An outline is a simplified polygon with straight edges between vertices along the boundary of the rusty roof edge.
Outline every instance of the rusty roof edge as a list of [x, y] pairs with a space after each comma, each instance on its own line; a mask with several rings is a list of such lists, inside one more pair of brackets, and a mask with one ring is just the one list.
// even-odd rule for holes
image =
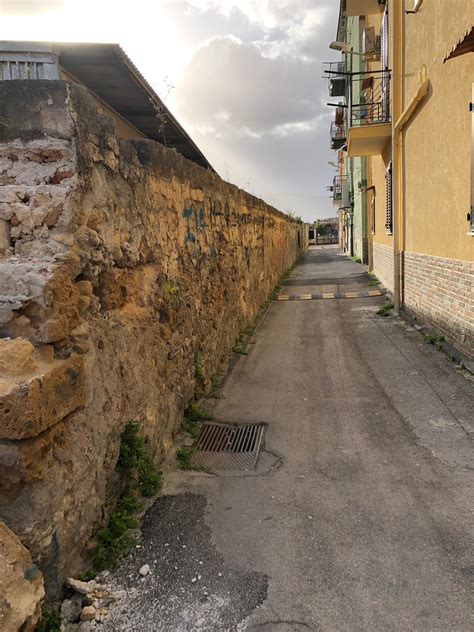
[[151, 86], [124, 50], [119, 44], [113, 44], [114, 51], [118, 55], [141, 86], [147, 92], [149, 97], [156, 103], [163, 107], [170, 122], [186, 139], [203, 159], [209, 169], [215, 173], [217, 173], [205, 156], [193, 140], [167, 107], [159, 96]]
[[474, 25], [470, 25], [464, 33], [457, 41], [455, 45], [454, 45], [443, 59], [443, 64], [450, 59], [460, 55], [465, 54], [469, 52], [474, 52], [471, 50], [467, 50], [462, 53], [455, 54], [457, 51], [467, 39], [474, 36]]

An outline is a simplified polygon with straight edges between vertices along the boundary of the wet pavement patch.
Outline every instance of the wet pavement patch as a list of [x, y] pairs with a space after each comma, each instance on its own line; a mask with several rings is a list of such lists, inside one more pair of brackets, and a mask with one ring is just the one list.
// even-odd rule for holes
[[[123, 561], [109, 581], [124, 592], [125, 596], [111, 611], [111, 620], [100, 628], [104, 630], [143, 631], [231, 631], [266, 599], [268, 580], [263, 573], [225, 565], [212, 542], [211, 531], [205, 520], [206, 500], [203, 495], [184, 494], [175, 496], [164, 496], [158, 499], [145, 515], [142, 526], [142, 534], [131, 554]], [[145, 564], [149, 567], [142, 577]]]

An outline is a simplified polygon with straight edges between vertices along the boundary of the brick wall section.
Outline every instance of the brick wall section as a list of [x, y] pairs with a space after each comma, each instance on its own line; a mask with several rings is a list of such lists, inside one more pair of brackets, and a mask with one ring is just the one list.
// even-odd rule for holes
[[373, 243], [373, 274], [381, 281], [383, 285], [389, 292], [393, 292], [393, 279], [394, 273], [393, 254], [393, 250], [391, 247], [383, 245], [377, 243]]
[[282, 274], [304, 249], [307, 230], [270, 206], [151, 140], [120, 140], [110, 117], [100, 113], [86, 89], [59, 81], [4, 81], [0, 93], [0, 342], [0, 516], [28, 547], [44, 574], [50, 595], [59, 592], [64, 578], [84, 570], [83, 554], [93, 533], [105, 519], [119, 491], [116, 469], [121, 433], [129, 420], [139, 420], [157, 460], [171, 449], [185, 409], [196, 392], [207, 389], [222, 360], [227, 357], [238, 336], [253, 319]]
[[437, 257], [429, 255], [406, 252], [404, 256], [405, 284], [404, 291], [404, 306], [428, 325], [445, 336], [445, 339], [470, 357], [474, 357], [474, 263]]

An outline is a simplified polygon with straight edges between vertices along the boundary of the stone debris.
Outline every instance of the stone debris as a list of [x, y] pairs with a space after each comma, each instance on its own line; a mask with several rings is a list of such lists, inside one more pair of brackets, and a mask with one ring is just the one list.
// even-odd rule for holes
[[66, 584], [75, 592], [61, 603], [61, 632], [85, 632], [96, 629], [96, 625], [105, 622], [110, 618], [109, 607], [123, 598], [123, 593], [112, 591], [103, 583], [109, 575], [109, 571], [104, 571], [98, 575], [96, 580], [86, 582], [69, 577]]
[[96, 618], [97, 611], [95, 607], [91, 605], [89, 606], [85, 606], [82, 610], [80, 616], [81, 621], [88, 621]]
[[144, 564], [139, 570], [139, 574], [143, 577], [151, 573], [150, 568], [148, 564]]
[[61, 621], [64, 624], [69, 624], [74, 623], [79, 620], [81, 614], [82, 608], [82, 597], [79, 593], [68, 599], [66, 599], [62, 602], [60, 611]]
[[68, 578], [67, 583], [70, 588], [77, 592], [81, 594], [86, 595], [93, 592], [97, 586], [96, 582], [93, 580], [86, 582], [72, 578]]

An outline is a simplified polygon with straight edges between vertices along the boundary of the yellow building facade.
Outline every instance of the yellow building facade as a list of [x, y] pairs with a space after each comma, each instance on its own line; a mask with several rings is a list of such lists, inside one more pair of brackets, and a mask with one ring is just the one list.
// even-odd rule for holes
[[[472, 108], [474, 85], [474, 55], [472, 51], [472, 29], [474, 22], [474, 3], [458, 0], [341, 0], [341, 20], [358, 14], [365, 36], [363, 50], [351, 53], [365, 56], [363, 106], [348, 104], [348, 140], [346, 149], [349, 156], [368, 155], [367, 198], [367, 224], [369, 228], [369, 267], [393, 296], [395, 307], [413, 315], [470, 357], [474, 357], [474, 223], [470, 216], [473, 203]], [[349, 77], [350, 82], [358, 81], [359, 77]]]

